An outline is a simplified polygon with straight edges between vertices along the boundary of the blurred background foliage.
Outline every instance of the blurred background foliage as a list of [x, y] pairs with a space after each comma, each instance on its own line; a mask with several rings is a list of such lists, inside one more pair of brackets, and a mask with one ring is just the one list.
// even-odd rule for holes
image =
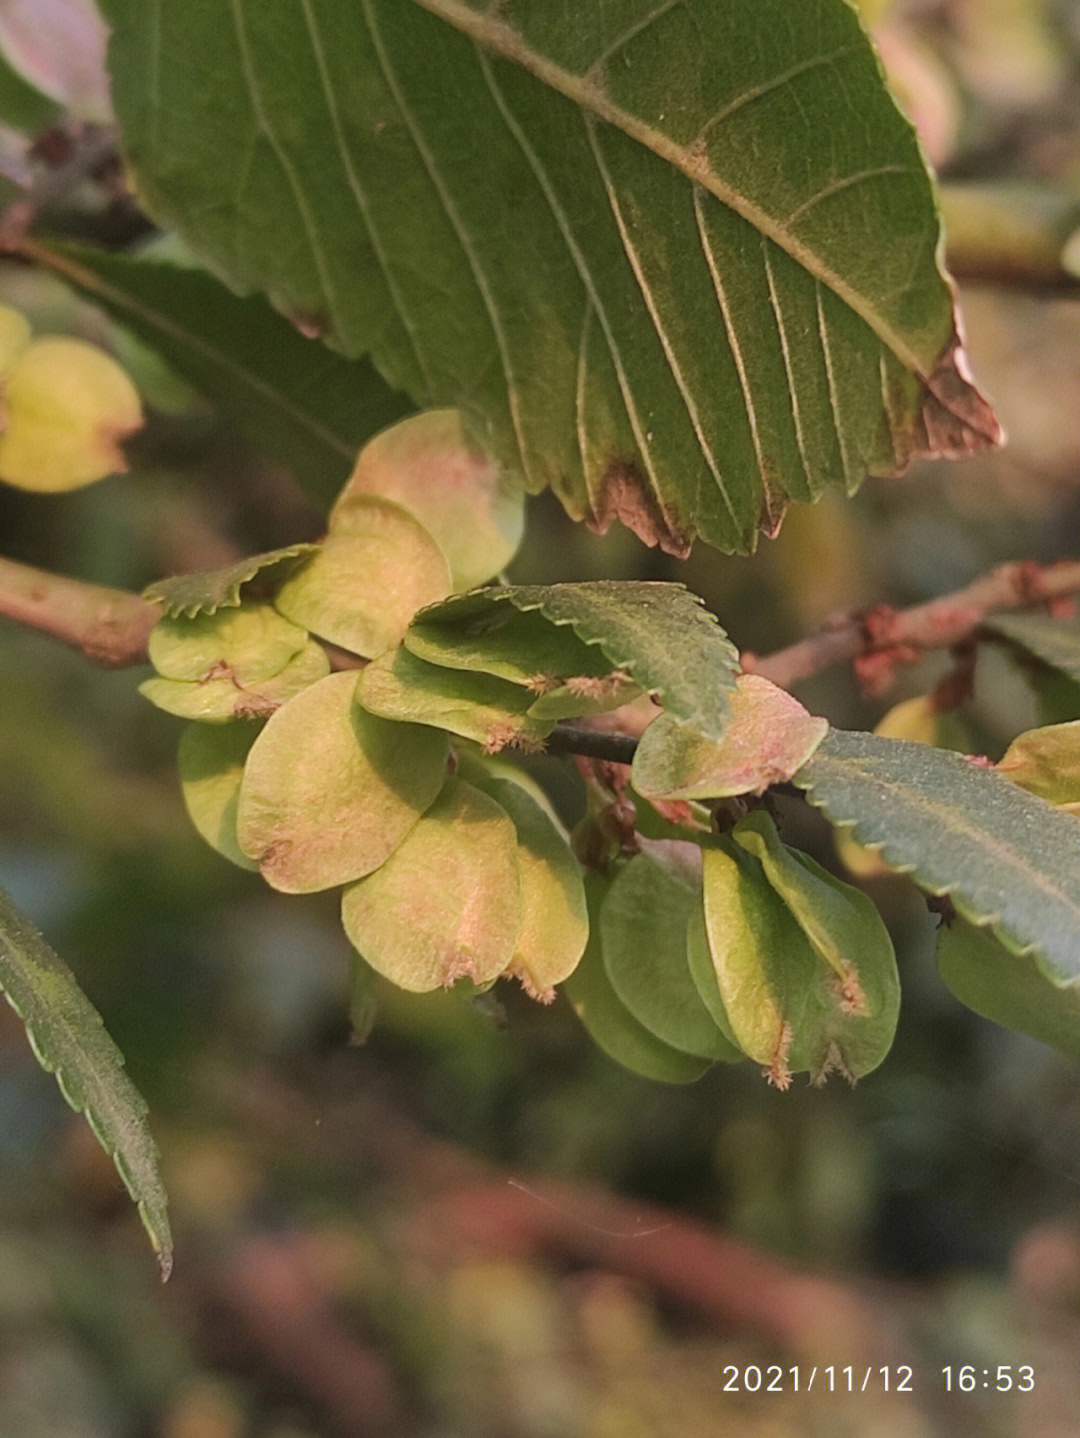
[[[313, 1438], [389, 1433], [437, 1438], [644, 1438], [747, 1435], [1067, 1435], [1080, 1418], [1080, 1074], [1062, 1057], [961, 1010], [935, 977], [930, 914], [902, 881], [871, 881], [898, 943], [905, 997], [897, 1044], [883, 1068], [858, 1086], [773, 1092], [747, 1065], [678, 1090], [635, 1079], [597, 1053], [563, 1002], [543, 1011], [512, 990], [491, 1003], [385, 993], [367, 1043], [350, 1043], [348, 954], [332, 895], [284, 898], [218, 859], [191, 831], [176, 788], [174, 723], [137, 697], [138, 674], [100, 671], [43, 637], [0, 626], [0, 879], [75, 969], [150, 1102], [178, 1239], [175, 1274], [165, 1290], [112, 1166], [29, 1053], [20, 1023], [0, 1005], [0, 1433], [11, 1438]], [[1070, 230], [1080, 228], [1080, 10], [1072, 0], [863, 0], [891, 77], [944, 180], [972, 361], [1011, 438], [1006, 450], [791, 512], [780, 536], [748, 561], [699, 551], [683, 566], [618, 530], [598, 541], [539, 499], [511, 578], [521, 582], [607, 576], [681, 579], [703, 595], [742, 648], [761, 654], [801, 637], [837, 613], [877, 602], [911, 604], [962, 584], [1006, 558], [1052, 561], [1080, 550], [1080, 288], [1069, 278]], [[122, 356], [152, 409], [128, 473], [62, 499], [0, 490], [0, 536], [9, 557], [121, 587], [319, 534], [320, 518], [285, 474], [242, 443], [158, 361], [49, 277], [5, 263], [0, 298], [27, 310], [36, 328], [96, 338]], [[0, 72], [4, 204], [18, 197], [19, 170], [66, 134], [55, 126], [74, 85], [59, 63], [28, 91]], [[801, 686], [800, 698], [841, 725], [871, 727], [891, 703], [936, 684], [951, 661], [936, 655], [871, 697], [839, 670]], [[1033, 719], [1024, 681], [994, 655], [980, 657], [973, 708], [990, 752]], [[791, 1368], [910, 1365], [911, 1393], [791, 1394]], [[943, 1396], [940, 1367], [1032, 1364], [1034, 1394]], [[66, 195], [59, 222], [99, 238], [124, 222], [114, 175]], [[725, 1392], [725, 1365], [782, 1365], [786, 1394]], [[784, 837], [835, 863], [815, 817], [792, 805]], [[81, 5], [51, 0], [44, 11], [91, 47]], [[571, 818], [576, 787], [553, 760], [538, 772]], [[18, 64], [20, 4], [2, 4], [0, 42]], [[1000, 256], [1042, 254], [1003, 277]]]

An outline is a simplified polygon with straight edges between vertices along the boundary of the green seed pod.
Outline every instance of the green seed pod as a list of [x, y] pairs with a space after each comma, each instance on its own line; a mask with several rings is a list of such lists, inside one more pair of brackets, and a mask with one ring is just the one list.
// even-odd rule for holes
[[759, 809], [736, 824], [731, 839], [760, 862], [766, 880], [787, 908], [820, 962], [809, 989], [801, 1025], [794, 1026], [789, 1061], [792, 1069], [807, 1067], [817, 1082], [835, 1069], [853, 1080], [880, 1064], [891, 1046], [898, 1015], [900, 988], [892, 942], [878, 911], [866, 895], [833, 877], [812, 859], [782, 844], [771, 819]]
[[666, 1044], [631, 1015], [614, 990], [603, 958], [599, 919], [601, 904], [609, 886], [608, 880], [597, 873], [586, 873], [584, 882], [590, 921], [589, 939], [581, 961], [562, 987], [591, 1038], [608, 1056], [632, 1072], [657, 1081], [682, 1084], [697, 1081], [711, 1066], [711, 1060], [693, 1057]]

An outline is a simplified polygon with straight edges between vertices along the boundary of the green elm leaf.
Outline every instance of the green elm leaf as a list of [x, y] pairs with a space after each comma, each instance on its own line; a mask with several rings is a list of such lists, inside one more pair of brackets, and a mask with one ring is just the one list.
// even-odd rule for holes
[[347, 887], [342, 895], [342, 917], [346, 936], [369, 965], [400, 988], [424, 993], [466, 979], [478, 985], [488, 984], [505, 972], [512, 960], [523, 917], [515, 825], [499, 805], [471, 785], [450, 777], [436, 800], [384, 864], [367, 877]]
[[278, 589], [274, 602], [280, 613], [321, 638], [363, 657], [375, 657], [399, 642], [416, 610], [448, 595], [451, 583], [447, 562], [433, 538], [410, 513], [390, 501], [367, 497], [353, 502], [347, 529], [334, 530], [296, 569]]
[[448, 746], [445, 734], [422, 726], [391, 723], [369, 714], [355, 702], [356, 672], [338, 672], [325, 677], [287, 702], [271, 716], [252, 747], [242, 777], [237, 813], [237, 842], [272, 887], [288, 892], [308, 892], [347, 883], [374, 870], [391, 856], [438, 794], [445, 775]]
[[479, 744], [490, 753], [510, 745], [528, 749], [539, 747], [553, 725], [530, 718], [531, 694], [520, 687], [486, 673], [455, 670], [427, 663], [400, 645], [369, 663], [359, 676], [357, 699], [368, 711], [386, 719], [432, 725]]
[[224, 607], [240, 605], [242, 591], [257, 578], [262, 585], [277, 581], [302, 557], [314, 551], [315, 545], [300, 543], [253, 556], [215, 570], [181, 575], [156, 581], [143, 591], [143, 597], [162, 606], [166, 617], [186, 616], [192, 618], [204, 613], [212, 614]]
[[669, 800], [715, 798], [762, 792], [771, 785], [787, 781], [813, 753], [829, 728], [826, 720], [812, 715], [789, 694], [758, 675], [747, 674], [737, 677], [727, 729], [719, 743], [707, 739], [663, 713], [645, 731], [637, 747], [632, 768], [632, 783], [643, 797]]
[[520, 543], [524, 524], [524, 490], [519, 476], [507, 472], [497, 461], [482, 452], [468, 434], [460, 411], [446, 409], [425, 412], [402, 421], [370, 440], [361, 451], [348, 482], [332, 508], [329, 520], [331, 532], [348, 532], [357, 500], [380, 495], [406, 508], [434, 538], [448, 560], [454, 589], [467, 590], [491, 580], [510, 562]]
[[146, 1122], [146, 1105], [123, 1068], [123, 1057], [107, 1033], [101, 1019], [79, 987], [73, 974], [6, 893], [0, 888], [0, 989], [25, 1025], [31, 1047], [44, 1069], [55, 1074], [64, 1097], [75, 1111], [84, 1115], [100, 1145], [113, 1159], [118, 1172], [137, 1208], [158, 1257], [163, 1280], [168, 1278], [172, 1265], [172, 1244], [166, 1198], [161, 1182], [156, 1149]]
[[218, 674], [203, 681], [152, 678], [139, 685], [139, 692], [152, 703], [164, 711], [180, 717], [211, 723], [224, 723], [236, 719], [266, 718], [289, 699], [328, 674], [331, 669], [326, 652], [320, 645], [310, 641], [278, 672], [267, 678], [241, 683], [229, 673]]
[[1027, 1034], [1080, 1061], [1080, 986], [1075, 978], [1064, 983], [1047, 973], [1034, 954], [1016, 955], [997, 942], [987, 931], [957, 920], [938, 929], [937, 964], [944, 983], [961, 1002], [978, 1014], [1002, 1026]]
[[236, 836], [236, 819], [241, 779], [245, 762], [259, 731], [258, 727], [250, 723], [237, 722], [226, 724], [191, 723], [185, 728], [179, 741], [178, 766], [183, 797], [189, 815], [197, 831], [216, 851], [242, 868], [253, 870], [258, 867], [239, 847]]
[[738, 663], [738, 654], [713, 616], [682, 585], [641, 581], [596, 581], [555, 585], [494, 587], [451, 598], [420, 613], [403, 638], [409, 650], [433, 663], [467, 669], [480, 668], [541, 692], [571, 679], [604, 679], [616, 672], [649, 693], [669, 713], [716, 741], [724, 734]]
[[1063, 983], [1080, 976], [1080, 824], [996, 773], [957, 754], [914, 743], [834, 729], [793, 781], [834, 825], [849, 828], [859, 844], [879, 850], [884, 861], [933, 894], [948, 894], [958, 913], [970, 922], [989, 927], [1006, 948], [1019, 955], [1033, 954], [1050, 976]]
[[614, 879], [601, 908], [600, 919], [603, 960], [614, 991], [632, 1016], [670, 1047], [711, 1062], [730, 1056], [730, 1046], [702, 1001], [688, 968], [687, 929], [693, 913], [701, 901], [700, 852], [695, 845], [655, 841], [629, 860]]
[[630, 1071], [656, 1081], [684, 1084], [696, 1081], [712, 1066], [712, 1060], [696, 1058], [665, 1043], [631, 1015], [614, 990], [603, 959], [599, 920], [601, 904], [609, 886], [607, 880], [600, 875], [587, 873], [584, 879], [590, 922], [588, 943], [580, 962], [562, 987], [588, 1034], [603, 1052]]
[[551, 486], [571, 514], [602, 530], [617, 518], [648, 541], [684, 555], [697, 535], [725, 550], [752, 550], [759, 530], [774, 533], [789, 502], [856, 488], [867, 473], [896, 474], [921, 455], [966, 454], [998, 441], [998, 424], [967, 376], [930, 180], [913, 130], [888, 93], [876, 55], [847, 0], [681, 0], [581, 0], [570, 9], [547, 0], [306, 0], [244, 0], [204, 6], [101, 0], [109, 24], [111, 93], [141, 200], [239, 290], [259, 288], [279, 310], [347, 355], [369, 354], [381, 375], [424, 407], [462, 406], [533, 492]]

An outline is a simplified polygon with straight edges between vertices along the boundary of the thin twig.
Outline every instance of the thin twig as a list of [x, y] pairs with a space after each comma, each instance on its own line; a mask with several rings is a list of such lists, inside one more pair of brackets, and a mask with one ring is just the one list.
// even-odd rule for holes
[[149, 631], [160, 617], [160, 608], [135, 594], [56, 575], [0, 557], [0, 615], [54, 637], [83, 653], [90, 661], [108, 667], [121, 667], [146, 662]]
[[743, 666], [786, 689], [839, 663], [851, 661], [864, 685], [874, 693], [888, 686], [898, 665], [913, 662], [929, 651], [954, 647], [976, 638], [981, 625], [993, 613], [1060, 601], [1080, 593], [1080, 561], [1065, 561], [1044, 567], [1028, 560], [1004, 564], [960, 590], [903, 611], [882, 605], [835, 619], [819, 633], [782, 650], [760, 658], [744, 653]]

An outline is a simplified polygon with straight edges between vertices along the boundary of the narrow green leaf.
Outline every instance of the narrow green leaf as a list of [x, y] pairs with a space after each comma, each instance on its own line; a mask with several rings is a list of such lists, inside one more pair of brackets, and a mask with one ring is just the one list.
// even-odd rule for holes
[[25, 1025], [35, 1055], [46, 1070], [55, 1074], [64, 1097], [75, 1111], [84, 1115], [100, 1144], [111, 1157], [138, 1210], [158, 1257], [163, 1280], [168, 1278], [172, 1265], [172, 1245], [166, 1198], [158, 1170], [158, 1156], [145, 1119], [146, 1105], [124, 1070], [122, 1056], [68, 968], [7, 894], [0, 888], [0, 988]]
[[730, 1046], [702, 1001], [690, 972], [687, 955], [687, 932], [691, 917], [701, 901], [700, 849], [690, 844], [654, 843], [635, 856], [617, 874], [601, 907], [600, 922], [604, 963], [613, 988], [631, 1015], [670, 1047], [704, 1060], [731, 1058]]
[[633, 786], [645, 797], [669, 800], [711, 798], [762, 792], [771, 785], [788, 781], [819, 745], [829, 726], [825, 719], [810, 715], [791, 695], [759, 676], [748, 674], [738, 676], [729, 721], [720, 743], [711, 741], [663, 713], [644, 732], [635, 753], [632, 769]]
[[589, 914], [589, 938], [583, 957], [562, 988], [590, 1037], [611, 1058], [632, 1072], [657, 1081], [684, 1084], [696, 1081], [712, 1066], [712, 1060], [696, 1058], [665, 1043], [633, 1017], [614, 991], [603, 958], [599, 919], [600, 906], [608, 887], [607, 880], [597, 874], [585, 874], [585, 885]]
[[1008, 950], [1036, 956], [1046, 973], [1063, 983], [1080, 975], [1080, 824], [1001, 776], [958, 755], [919, 744], [833, 730], [793, 780], [833, 824], [850, 828], [858, 843], [880, 850], [885, 862], [934, 894], [949, 894], [957, 911], [972, 923], [989, 926]]
[[697, 534], [724, 549], [752, 549], [759, 526], [773, 533], [790, 498], [811, 499], [834, 485], [853, 490], [868, 472], [897, 473], [919, 454], [965, 454], [999, 440], [997, 422], [967, 378], [949, 286], [939, 267], [940, 229], [916, 136], [888, 94], [874, 53], [846, 0], [682, 0], [581, 1], [572, 12], [543, 0], [494, 7], [472, 0], [237, 0], [229, 6], [147, 6], [143, 0], [102, 0], [110, 24], [113, 97], [142, 197], [239, 287], [259, 286], [279, 308], [350, 355], [368, 351], [384, 377], [423, 405], [465, 407], [534, 491], [550, 485], [571, 513], [602, 529], [617, 517], [648, 541], [684, 554]]
[[1062, 984], [1046, 973], [1035, 956], [1012, 954], [984, 930], [957, 921], [939, 928], [937, 947], [938, 969], [945, 984], [960, 1001], [980, 1015], [1004, 1027], [1019, 1030], [1080, 1061], [1080, 986], [1075, 979]]
[[721, 628], [699, 599], [679, 584], [595, 581], [560, 585], [494, 587], [451, 598], [420, 613], [404, 637], [408, 649], [431, 662], [466, 669], [476, 668], [542, 690], [575, 677], [584, 698], [589, 695], [589, 681], [623, 675], [648, 692], [672, 715], [710, 739], [719, 739], [725, 730], [739, 656]]
[[243, 559], [216, 570], [185, 574], [156, 581], [143, 591], [143, 598], [161, 605], [166, 617], [195, 617], [202, 614], [213, 614], [221, 608], [240, 605], [244, 589], [256, 579], [263, 585], [280, 580], [302, 558], [315, 551], [316, 545], [299, 543]]
[[409, 398], [385, 384], [367, 359], [349, 360], [304, 336], [259, 296], [238, 297], [207, 271], [152, 258], [114, 254], [85, 247], [57, 243], [33, 246], [33, 260], [52, 269], [151, 347], [213, 404], [220, 415], [276, 463], [287, 465], [316, 501], [327, 507], [345, 482], [364, 442], [415, 408]]
[[491, 580], [509, 563], [520, 543], [524, 525], [524, 493], [520, 477], [510, 473], [470, 441], [459, 410], [437, 410], [410, 417], [373, 438], [363, 447], [349, 480], [330, 513], [331, 532], [348, 532], [355, 503], [371, 496], [383, 496], [407, 509], [435, 539], [448, 561], [456, 590], [467, 590]]
[[274, 602], [280, 613], [316, 635], [351, 652], [369, 658], [387, 651], [401, 639], [415, 611], [448, 595], [452, 584], [446, 560], [434, 539], [408, 511], [385, 499], [366, 497], [352, 506], [347, 531], [335, 530], [301, 562], [278, 589]]
[[366, 713], [355, 701], [356, 672], [330, 674], [289, 701], [273, 714], [256, 739], [245, 765], [237, 811], [237, 840], [242, 851], [257, 863], [268, 884], [287, 892], [308, 892], [350, 882], [374, 870], [390, 857], [438, 794], [444, 779], [448, 747], [445, 734], [415, 725], [390, 723]]
[[482, 986], [506, 972], [523, 919], [515, 827], [505, 811], [485, 794], [461, 780], [450, 778], [414, 829], [375, 872], [346, 888], [341, 899], [345, 934], [369, 965], [400, 988], [423, 993], [465, 979]]

